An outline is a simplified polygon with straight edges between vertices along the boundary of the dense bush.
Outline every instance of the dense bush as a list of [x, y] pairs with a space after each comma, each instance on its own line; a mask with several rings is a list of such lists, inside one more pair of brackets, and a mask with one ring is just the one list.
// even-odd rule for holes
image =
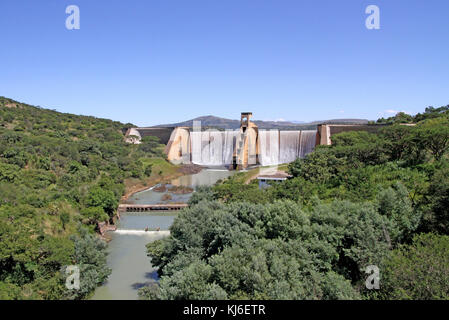
[[[118, 201], [124, 192], [124, 179], [134, 176], [144, 177], [151, 174], [151, 168], [145, 167], [142, 162], [133, 160], [160, 155], [162, 149], [155, 138], [147, 137], [141, 147], [124, 143], [122, 131], [125, 125], [118, 122], [97, 118], [64, 114], [19, 103], [12, 100], [0, 97], [0, 299], [86, 299], [95, 287], [104, 281], [109, 273], [105, 266], [105, 244], [93, 235], [81, 230], [78, 225], [87, 225], [91, 231], [99, 221], [107, 221], [114, 215]], [[81, 292], [66, 292], [63, 268], [72, 264], [81, 264]]]
[[[412, 116], [401, 114], [385, 122], [395, 124], [381, 128], [378, 133], [348, 132], [332, 136], [333, 146], [319, 146], [304, 159], [297, 159], [287, 167], [292, 178], [262, 190], [254, 183], [245, 184], [238, 174], [212, 187], [200, 187], [190, 200], [190, 208], [181, 212], [172, 225], [170, 237], [148, 244], [147, 248], [153, 264], [159, 268], [160, 282], [141, 289], [140, 294], [143, 299], [408, 299], [448, 299], [448, 237], [434, 234], [449, 234], [449, 163], [447, 156], [449, 141], [448, 108], [427, 109], [423, 115]], [[374, 292], [365, 288], [365, 268], [370, 265], [380, 266], [381, 290]], [[417, 119], [421, 121], [415, 126], [404, 126], [397, 123], [410, 123]]]
[[409, 245], [404, 245], [392, 251], [390, 257], [384, 263], [382, 267], [381, 290], [381, 296], [390, 299], [407, 299], [424, 300], [449, 299], [449, 237], [445, 235], [438, 235], [430, 233], [417, 235], [413, 238], [413, 242]]
[[[160, 286], [156, 289], [144, 289], [142, 296], [165, 299], [240, 298], [247, 299], [352, 299], [361, 297], [356, 285], [362, 281], [365, 267], [372, 264], [380, 265], [392, 247], [396, 246], [402, 235], [396, 217], [384, 214], [390, 204], [387, 200], [377, 204], [368, 202], [361, 205], [345, 201], [337, 201], [326, 204], [318, 204], [310, 210], [304, 210], [300, 205], [288, 200], [278, 200], [267, 206], [238, 201], [228, 205], [203, 200], [179, 214], [171, 228], [171, 237], [148, 244], [148, 252], [161, 277]], [[402, 198], [404, 194], [401, 189], [395, 198], [405, 202], [403, 210], [411, 211], [411, 204]]]

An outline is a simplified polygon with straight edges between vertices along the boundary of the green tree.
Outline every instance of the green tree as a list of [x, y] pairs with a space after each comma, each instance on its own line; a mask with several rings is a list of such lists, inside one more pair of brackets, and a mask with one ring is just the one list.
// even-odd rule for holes
[[145, 166], [145, 168], [144, 172], [145, 176], [150, 177], [152, 173], [152, 166], [153, 165], [149, 164]]
[[111, 269], [107, 267], [106, 259], [107, 255], [107, 247], [106, 243], [95, 235], [88, 233], [85, 229], [81, 228], [80, 231], [80, 236], [73, 236], [74, 246], [74, 254], [73, 256], [74, 264], [78, 266], [80, 270], [80, 290], [66, 290], [65, 295], [68, 299], [80, 299], [87, 298], [97, 286], [103, 284], [111, 272]]
[[163, 156], [162, 147], [158, 138], [154, 136], [145, 136], [141, 139], [141, 143], [139, 145], [139, 150], [151, 156], [157, 156], [161, 157]]
[[449, 234], [449, 182], [448, 178], [449, 174], [449, 163], [446, 161], [436, 171], [431, 179], [431, 182], [428, 191], [427, 198], [429, 199], [428, 212], [426, 219], [427, 225], [425, 229], [427, 230], [445, 234]]
[[426, 300], [449, 299], [449, 237], [445, 235], [438, 235], [430, 233], [417, 235], [413, 238], [413, 242], [409, 245], [404, 245], [397, 249], [393, 250], [390, 256], [383, 264], [381, 270], [381, 287], [382, 293], [381, 297], [385, 299], [401, 299]]
[[214, 193], [212, 187], [206, 186], [198, 186], [194, 192], [193, 192], [191, 197], [189, 198], [188, 203], [190, 205], [198, 204], [200, 202], [204, 200], [208, 200], [210, 201], [214, 200]]
[[89, 224], [95, 224], [102, 221], [107, 221], [109, 218], [108, 214], [106, 214], [103, 208], [104, 207], [95, 206], [97, 207], [88, 207], [81, 210], [81, 214], [87, 219]]
[[16, 165], [12, 164], [7, 164], [0, 162], [0, 181], [14, 182], [17, 178], [18, 178], [20, 169], [21, 168]]
[[418, 227], [420, 223], [422, 214], [419, 210], [414, 209], [407, 190], [401, 183], [397, 182], [393, 186], [383, 190], [377, 195], [377, 200], [379, 207], [379, 213], [388, 217], [395, 225], [395, 229], [391, 235], [391, 238], [395, 241], [399, 242], [405, 239], [409, 240], [413, 233]]
[[114, 213], [118, 205], [118, 201], [112, 191], [103, 189], [99, 187], [95, 187], [90, 190], [86, 203], [88, 207], [100, 207], [111, 217]]
[[449, 148], [449, 119], [445, 117], [436, 118], [427, 120], [419, 124], [415, 133], [416, 137], [421, 141], [423, 141], [423, 144], [428, 151], [432, 154], [437, 161], [441, 159], [444, 154]]

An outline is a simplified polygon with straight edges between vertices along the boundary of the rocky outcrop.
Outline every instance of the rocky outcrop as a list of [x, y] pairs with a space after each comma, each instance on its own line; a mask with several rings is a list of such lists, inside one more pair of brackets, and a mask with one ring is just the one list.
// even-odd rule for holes
[[118, 228], [114, 225], [110, 224], [106, 222], [98, 222], [97, 227], [99, 232], [101, 236], [105, 236], [103, 235], [108, 231], [114, 231]]

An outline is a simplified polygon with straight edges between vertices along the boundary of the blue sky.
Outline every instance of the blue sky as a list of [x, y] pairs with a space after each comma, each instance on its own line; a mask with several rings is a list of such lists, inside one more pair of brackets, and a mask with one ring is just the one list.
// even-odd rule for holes
[[[307, 0], [103, 0], [0, 0], [0, 37], [2, 44], [0, 52], [0, 94], [20, 101], [64, 112], [91, 115], [143, 125], [176, 122], [208, 114], [237, 119], [241, 111], [253, 111], [255, 119], [308, 121], [336, 118], [361, 118], [374, 119], [397, 111], [420, 112], [427, 106], [449, 105], [449, 1], [373, 0]], [[380, 8], [380, 30], [368, 30], [365, 26], [365, 8], [372, 3]], [[80, 30], [65, 29], [66, 7], [73, 4], [80, 7]]]

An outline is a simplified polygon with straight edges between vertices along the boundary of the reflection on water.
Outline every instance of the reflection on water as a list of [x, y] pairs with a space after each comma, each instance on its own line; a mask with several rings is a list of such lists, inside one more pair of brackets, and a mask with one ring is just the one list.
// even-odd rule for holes
[[[173, 186], [182, 186], [195, 188], [201, 185], [212, 185], [217, 181], [228, 177], [234, 173], [233, 171], [229, 171], [223, 168], [215, 168], [213, 169], [207, 169], [203, 170], [199, 173], [192, 175], [185, 175], [171, 181], [171, 183], [166, 185], [167, 189]], [[129, 198], [125, 203], [134, 204], [147, 204], [170, 203], [186, 203], [190, 197], [192, 193], [182, 194], [176, 194], [168, 191], [162, 192], [154, 191], [153, 187], [149, 188], [149, 189], [136, 193]], [[169, 195], [169, 199], [164, 200], [163, 197]]]
[[176, 179], [172, 180], [172, 184], [174, 185], [181, 186], [179, 185], [192, 187], [194, 188], [201, 185], [213, 185], [217, 181], [228, 177], [235, 173], [235, 171], [229, 171], [223, 168], [219, 168], [212, 169], [206, 169], [197, 174], [191, 175], [182, 176]]
[[[149, 283], [158, 280], [156, 269], [152, 267], [149, 259], [146, 255], [146, 244], [169, 235], [168, 229], [172, 224], [177, 211], [152, 214], [148, 213], [127, 213], [121, 216], [117, 232], [110, 233], [112, 239], [108, 246], [109, 253], [107, 262], [112, 271], [106, 283], [97, 289], [92, 299], [97, 300], [133, 300], [138, 299], [137, 290]], [[234, 173], [226, 170], [214, 169], [206, 169], [197, 174], [180, 177], [171, 181], [171, 185], [178, 186], [186, 186], [194, 188], [200, 185], [213, 185], [217, 180], [226, 178]], [[155, 192], [150, 189], [135, 194], [128, 199], [130, 203], [152, 204], [162, 202], [161, 198], [166, 192]], [[172, 194], [172, 202], [178, 201], [187, 202], [192, 194], [178, 195]], [[147, 226], [149, 230], [161, 229], [158, 231], [144, 231]]]

